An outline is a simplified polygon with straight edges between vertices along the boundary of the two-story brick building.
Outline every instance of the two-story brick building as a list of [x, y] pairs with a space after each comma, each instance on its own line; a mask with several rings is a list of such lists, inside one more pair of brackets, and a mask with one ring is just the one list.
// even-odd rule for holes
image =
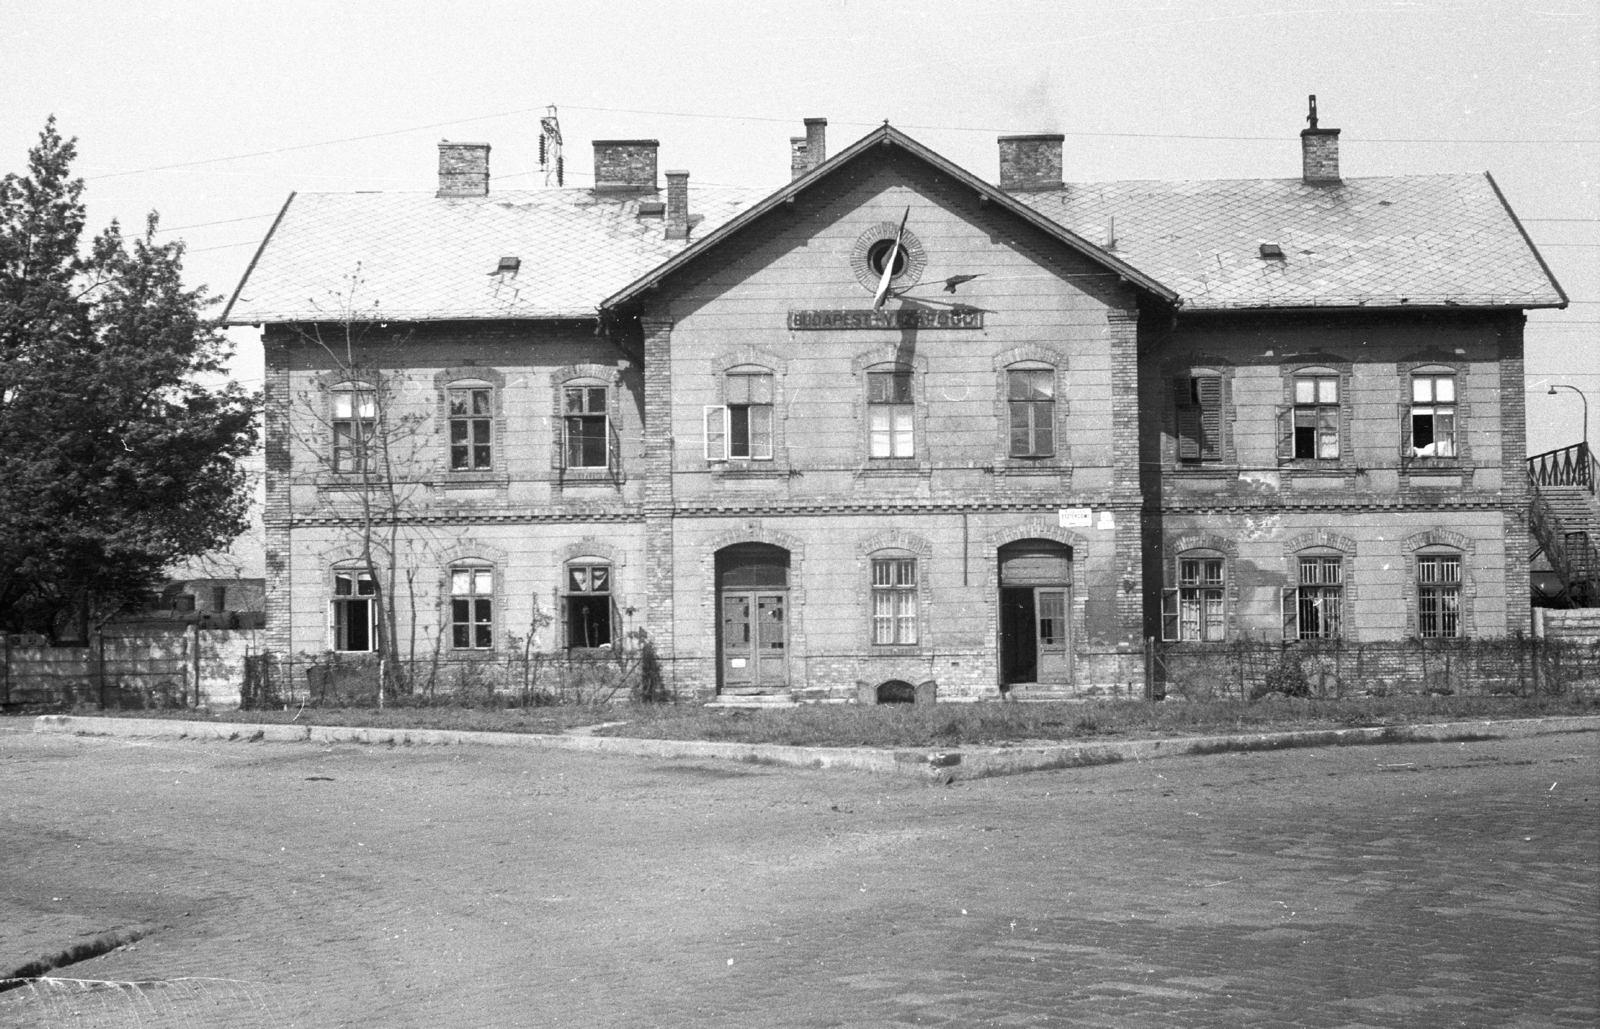
[[[1064, 185], [1062, 136], [1002, 137], [997, 188], [886, 125], [826, 160], [822, 120], [792, 143], [793, 181], [774, 192], [694, 187], [677, 171], [658, 189], [654, 141], [596, 141], [595, 187], [490, 194], [487, 145], [442, 144], [439, 193], [292, 196], [229, 307], [229, 322], [264, 324], [268, 363], [269, 637], [282, 655], [368, 649], [387, 630], [412, 654], [454, 663], [495, 662], [531, 633], [539, 649], [594, 648], [646, 628], [662, 654], [668, 684], [685, 696], [748, 691], [844, 700], [884, 685], [936, 683], [941, 698], [1122, 693], [1142, 687], [1146, 637], [1203, 642], [1252, 636], [1367, 639], [1507, 635], [1528, 624], [1528, 556], [1522, 395], [1522, 310], [1566, 301], [1488, 175], [1342, 179], [1335, 130], [1306, 129], [1300, 178]], [[376, 626], [357, 531], [380, 478], [384, 554], [394, 554], [393, 627]]]

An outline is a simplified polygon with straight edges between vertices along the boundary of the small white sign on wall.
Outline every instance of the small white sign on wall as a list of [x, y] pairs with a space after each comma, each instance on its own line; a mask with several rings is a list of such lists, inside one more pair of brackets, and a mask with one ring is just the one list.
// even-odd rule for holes
[[1091, 528], [1093, 512], [1091, 508], [1072, 508], [1070, 509], [1060, 509], [1058, 513], [1060, 528]]
[[1112, 530], [1115, 526], [1114, 516], [1113, 512], [1108, 510], [1100, 512], [1099, 517], [1098, 528], [1102, 530]]

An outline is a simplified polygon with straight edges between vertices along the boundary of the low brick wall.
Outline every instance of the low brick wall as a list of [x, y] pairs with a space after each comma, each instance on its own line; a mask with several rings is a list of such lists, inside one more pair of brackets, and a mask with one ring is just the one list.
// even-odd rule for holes
[[48, 646], [21, 643], [15, 637], [7, 638], [0, 650], [0, 703], [10, 707], [107, 707], [125, 709], [153, 709], [201, 706], [238, 708], [249, 658], [261, 650], [260, 630], [192, 630], [181, 632], [97, 636], [83, 646]]

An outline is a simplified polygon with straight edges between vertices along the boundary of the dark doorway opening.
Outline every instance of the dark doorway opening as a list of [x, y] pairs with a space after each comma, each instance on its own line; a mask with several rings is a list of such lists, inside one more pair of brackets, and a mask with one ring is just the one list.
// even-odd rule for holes
[[1066, 545], [1047, 539], [1024, 539], [999, 548], [999, 585], [998, 653], [1001, 684], [1028, 683], [1064, 684], [1071, 681], [1068, 615], [1070, 604], [1072, 551]]
[[878, 704], [915, 704], [915, 689], [911, 684], [901, 680], [890, 680], [878, 685], [876, 692], [876, 699]]

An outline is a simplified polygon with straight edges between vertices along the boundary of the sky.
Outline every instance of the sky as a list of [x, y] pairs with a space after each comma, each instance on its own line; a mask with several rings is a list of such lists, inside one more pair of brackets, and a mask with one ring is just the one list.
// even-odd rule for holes
[[[1600, 3], [1547, 0], [1456, 2], [1196, 2], [868, 0], [551, 3], [542, 0], [433, 2], [146, 0], [140, 3], [0, 0], [0, 171], [19, 171], [49, 114], [78, 144], [92, 230], [115, 218], [131, 229], [158, 211], [164, 239], [183, 238], [189, 280], [226, 299], [290, 191], [434, 190], [439, 139], [491, 142], [493, 189], [538, 189], [538, 117], [556, 104], [566, 142], [568, 186], [590, 181], [592, 139], [659, 138], [661, 168], [688, 168], [695, 182], [779, 187], [788, 177], [788, 140], [808, 117], [828, 117], [831, 153], [886, 120], [991, 182], [997, 178], [996, 135], [1044, 131], [1065, 133], [1065, 179], [1297, 177], [1307, 94], [1318, 94], [1322, 126], [1341, 128], [1341, 167], [1346, 177], [1491, 171], [1573, 303], [1567, 310], [1531, 312], [1527, 351], [1530, 454], [1580, 440], [1580, 396], [1549, 384], [1577, 386], [1595, 403], [1590, 433], [1600, 432]], [[235, 376], [254, 388], [262, 375], [257, 333], [235, 328]]]

